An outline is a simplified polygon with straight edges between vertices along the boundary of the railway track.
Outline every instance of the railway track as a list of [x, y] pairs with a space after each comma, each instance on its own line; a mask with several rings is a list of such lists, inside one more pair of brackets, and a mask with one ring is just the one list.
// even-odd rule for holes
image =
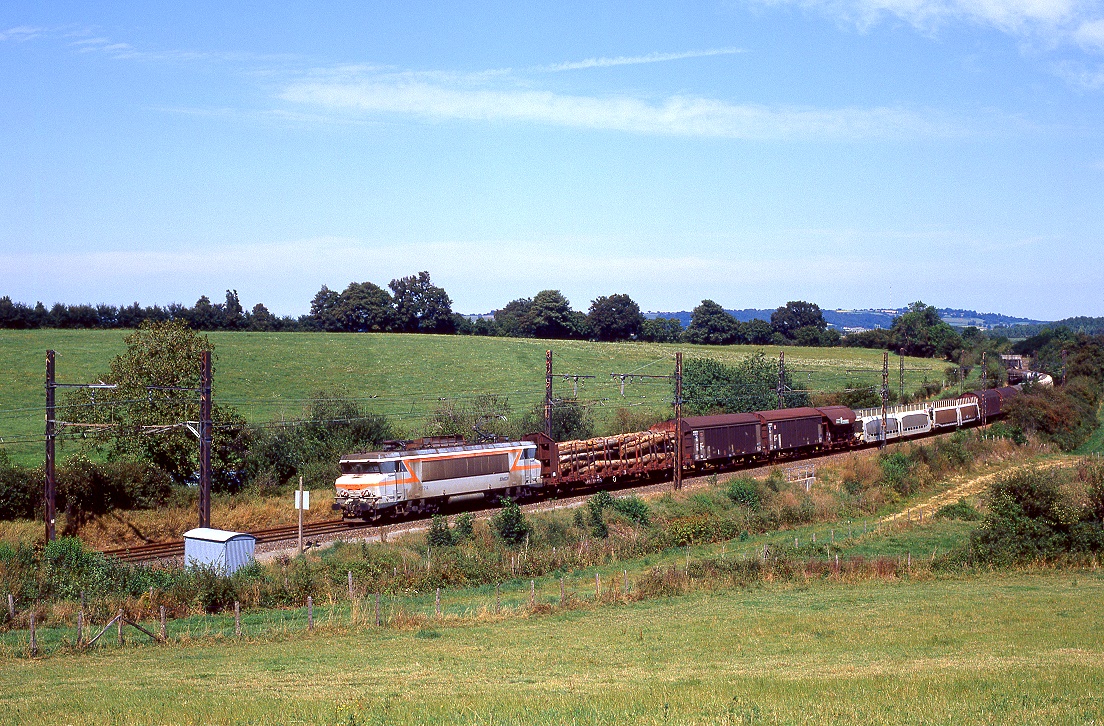
[[[303, 540], [324, 537], [338, 540], [343, 535], [360, 530], [368, 530], [367, 536], [376, 536], [383, 527], [396, 534], [404, 530], [415, 529], [428, 520], [428, 516], [381, 525], [337, 519], [303, 524]], [[670, 479], [663, 479], [620, 484], [579, 488], [570, 496], [554, 499], [547, 499], [521, 506], [524, 511], [542, 511], [578, 505], [600, 488], [645, 495], [657, 495], [670, 489]], [[184, 544], [182, 540], [121, 547], [102, 551], [104, 555], [129, 563], [183, 560]], [[754, 475], [772, 468], [810, 459], [825, 462], [835, 460], [857, 453], [874, 451], [873, 446], [829, 453], [823, 452], [815, 455], [728, 469], [724, 471], [683, 477], [684, 489], [696, 488], [707, 484], [716, 473], [741, 473]], [[252, 531], [258, 545], [294, 541], [298, 538], [298, 524]], [[470, 507], [462, 511], [471, 511], [477, 515], [497, 509], [494, 505], [472, 509]], [[931, 434], [910, 440], [922, 440], [950, 436], [953, 432]]]
[[[142, 562], [183, 558], [184, 554], [184, 541], [176, 541], [160, 542], [103, 550], [102, 554], [124, 562]], [[349, 522], [338, 519], [303, 524], [303, 538], [345, 533], [353, 530], [370, 528], [368, 523]], [[298, 525], [289, 525], [250, 532], [256, 539], [257, 544], [261, 544], [294, 540], [298, 538]]]

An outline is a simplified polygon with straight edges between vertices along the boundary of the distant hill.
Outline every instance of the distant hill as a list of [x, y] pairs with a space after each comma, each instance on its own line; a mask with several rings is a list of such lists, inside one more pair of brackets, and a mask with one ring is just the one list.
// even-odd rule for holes
[[1037, 335], [1044, 329], [1052, 329], [1060, 327], [1066, 327], [1077, 333], [1084, 333], [1092, 335], [1099, 335], [1104, 334], [1104, 317], [1090, 317], [1078, 316], [1052, 322], [1042, 323], [1021, 323], [997, 327], [993, 331], [1009, 338], [1027, 338]]
[[[906, 312], [908, 308], [886, 309], [836, 310], [823, 310], [823, 315], [829, 326], [841, 331], [860, 330], [891, 327], [894, 318]], [[1054, 323], [1010, 316], [997, 313], [981, 313], [971, 310], [945, 308], [937, 310], [944, 321], [955, 327], [975, 326], [981, 329], [1014, 326], [1050, 326]], [[769, 321], [774, 309], [726, 310], [738, 320], [745, 322], [754, 319]], [[689, 325], [692, 315], [690, 311], [645, 313], [646, 318], [678, 318], [684, 327]], [[1104, 319], [1076, 318], [1070, 320], [1100, 320]]]

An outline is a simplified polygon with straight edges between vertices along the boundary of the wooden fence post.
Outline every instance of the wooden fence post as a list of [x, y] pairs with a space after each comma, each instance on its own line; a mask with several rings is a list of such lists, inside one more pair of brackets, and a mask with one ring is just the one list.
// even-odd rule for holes
[[622, 591], [623, 594], [627, 594], [629, 589], [628, 582], [627, 569], [623, 570], [623, 574]]
[[535, 608], [535, 579], [531, 579], [530, 584], [530, 608], [531, 610]]
[[440, 587], [436, 587], [435, 604], [435, 611], [436, 617], [441, 618], [441, 606]]
[[33, 609], [29, 615], [30, 641], [30, 653], [32, 657], [37, 656], [38, 652], [37, 645], [35, 615]]
[[560, 606], [563, 607], [565, 598], [565, 579], [562, 575], [560, 582]]
[[12, 593], [8, 593], [8, 611], [10, 620], [14, 620], [15, 616], [15, 607], [14, 598]]
[[235, 637], [240, 638], [242, 633], [241, 629], [240, 610], [240, 605], [239, 601], [235, 601], [234, 605], [235, 627]]
[[375, 595], [374, 606], [374, 610], [375, 622], [376, 628], [381, 627], [381, 623], [380, 606], [381, 595], [378, 591]]
[[313, 614], [313, 600], [312, 596], [308, 596], [307, 601], [308, 630], [312, 632], [314, 627]]
[[167, 642], [166, 608], [162, 605], [159, 609], [160, 630], [159, 632], [160, 638], [162, 642]]
[[124, 623], [124, 611], [120, 607], [117, 617], [117, 631], [118, 645], [123, 647], [124, 643], [123, 627]]
[[500, 612], [501, 607], [500, 584], [496, 582], [495, 593], [495, 612], [496, 614]]
[[77, 625], [76, 644], [78, 649], [82, 647], [84, 624], [84, 613], [83, 608], [78, 611]]
[[350, 603], [352, 603], [354, 599], [354, 593], [353, 576], [351, 571], [348, 571], [347, 574], [348, 587], [348, 591]]
[[595, 572], [596, 590], [596, 599], [600, 601], [601, 595], [601, 582], [600, 573]]

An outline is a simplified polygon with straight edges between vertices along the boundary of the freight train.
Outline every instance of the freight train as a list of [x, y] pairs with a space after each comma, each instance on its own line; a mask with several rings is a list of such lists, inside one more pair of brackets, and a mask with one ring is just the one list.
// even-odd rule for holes
[[647, 431], [559, 443], [539, 432], [519, 441], [469, 445], [457, 436], [388, 443], [384, 451], [346, 455], [340, 461], [341, 476], [335, 482], [334, 510], [341, 510], [343, 518], [370, 521], [438, 511], [442, 505], [471, 499], [509, 497], [516, 499], [569, 492], [573, 489], [627, 481], [659, 480], [673, 476], [677, 447], [681, 447], [683, 472], [694, 474], [846, 450], [985, 423], [1006, 413], [1011, 399], [1020, 394], [1019, 385], [967, 393], [960, 398], [888, 408], [883, 421], [881, 408], [853, 410], [843, 406], [805, 407], [735, 414], [683, 417], [679, 432], [673, 419], [656, 425]]

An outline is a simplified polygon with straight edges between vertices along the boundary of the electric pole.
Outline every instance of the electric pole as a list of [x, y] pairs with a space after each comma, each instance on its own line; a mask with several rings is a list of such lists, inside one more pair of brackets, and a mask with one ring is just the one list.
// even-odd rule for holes
[[552, 425], [552, 350], [546, 350], [546, 391], [544, 411], [545, 425], [545, 433], [551, 440]]
[[888, 349], [883, 354], [883, 368], [881, 398], [882, 403], [881, 407], [882, 425], [880, 448], [885, 448], [887, 439], [888, 408], [889, 388], [889, 378]]
[[899, 350], [900, 371], [899, 372], [899, 403], [904, 403], [905, 395], [905, 352], [903, 348]]
[[211, 462], [212, 426], [212, 371], [210, 351], [201, 351], [200, 418], [199, 423], [200, 445], [199, 518], [199, 527], [210, 527]]
[[785, 387], [784, 379], [785, 375], [785, 370], [784, 351], [780, 351], [779, 357], [777, 390], [778, 400], [778, 409], [785, 409], [784, 397]]
[[56, 382], [55, 377], [55, 350], [46, 350], [46, 408], [45, 431], [46, 458], [45, 463], [45, 525], [47, 542], [55, 540], [56, 498], [55, 454], [55, 418], [56, 414], [55, 399]]
[[674, 485], [674, 490], [680, 490], [682, 485], [683, 447], [682, 424], [682, 352], [676, 352], [675, 371], [675, 398], [674, 402], [676, 435], [675, 440]]

